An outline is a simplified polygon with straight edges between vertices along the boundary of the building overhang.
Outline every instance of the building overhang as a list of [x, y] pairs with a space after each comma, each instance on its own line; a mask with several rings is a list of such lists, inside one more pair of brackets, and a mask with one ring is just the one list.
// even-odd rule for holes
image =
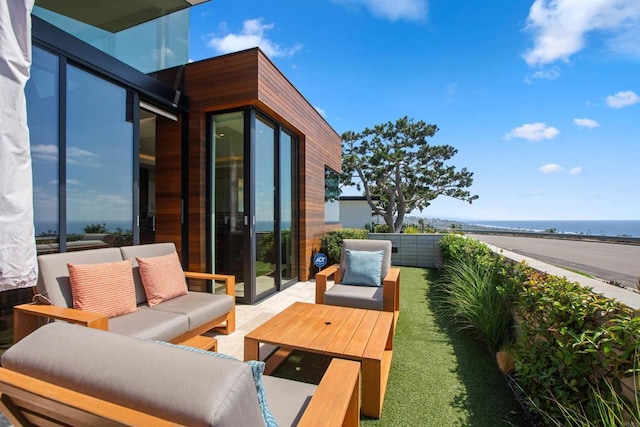
[[35, 5], [51, 11], [105, 30], [114, 33], [189, 7], [210, 0], [110, 0], [106, 1], [96, 0], [36, 0]]

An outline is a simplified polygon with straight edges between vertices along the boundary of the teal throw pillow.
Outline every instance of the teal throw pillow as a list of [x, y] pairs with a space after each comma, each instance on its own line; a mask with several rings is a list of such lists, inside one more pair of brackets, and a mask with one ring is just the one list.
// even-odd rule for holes
[[379, 287], [381, 285], [382, 263], [384, 251], [358, 251], [346, 249], [346, 266], [342, 284], [350, 285], [373, 286]]
[[[268, 406], [262, 378], [265, 367], [265, 363], [261, 361], [256, 361], [252, 360], [245, 362], [250, 366], [252, 373], [254, 382], [258, 396], [258, 400], [265, 423], [266, 427], [277, 427], [278, 425], [276, 419]], [[239, 361], [237, 358], [223, 353], [213, 352], [200, 349], [193, 347], [169, 343], [161, 341], [153, 341], [160, 344], [161, 344], [207, 355], [220, 358]]]

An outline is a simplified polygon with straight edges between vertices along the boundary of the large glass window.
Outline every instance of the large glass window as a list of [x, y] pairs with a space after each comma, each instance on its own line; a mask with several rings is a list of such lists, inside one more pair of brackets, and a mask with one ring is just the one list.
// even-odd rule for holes
[[69, 251], [73, 246], [82, 247], [87, 245], [73, 242], [78, 240], [93, 241], [101, 240], [106, 244], [119, 246], [133, 243], [133, 137], [132, 106], [127, 97], [127, 90], [73, 66], [68, 66], [67, 70], [66, 151], [66, 180], [67, 244]]
[[59, 153], [59, 57], [37, 47], [33, 47], [32, 59], [31, 76], [26, 85], [25, 91], [27, 102], [27, 119], [29, 128], [33, 171], [34, 222], [38, 253], [59, 252], [59, 191], [58, 187]]
[[340, 194], [339, 181], [339, 174], [326, 166], [325, 169], [325, 223], [335, 223], [339, 222], [339, 198]]
[[260, 118], [257, 117], [255, 127], [255, 157], [256, 161], [255, 176], [255, 215], [256, 221], [255, 225], [256, 241], [256, 291], [258, 295], [276, 286], [275, 278], [276, 258], [278, 251], [275, 245], [275, 163], [275, 131], [274, 127]]
[[280, 196], [281, 254], [281, 278], [283, 282], [289, 281], [297, 278], [298, 274], [297, 267], [297, 210], [295, 205], [296, 183], [295, 153], [294, 138], [286, 132], [280, 131], [280, 181], [279, 179]]
[[211, 202], [212, 246], [211, 250], [215, 273], [232, 274], [236, 277], [236, 294], [241, 302], [252, 303], [297, 279], [298, 271], [297, 242], [297, 198], [296, 139], [276, 123], [254, 110], [246, 110], [214, 115], [211, 119]]
[[212, 166], [211, 183], [213, 204], [212, 215], [214, 234], [212, 241], [212, 251], [214, 259], [214, 272], [224, 274], [235, 275], [237, 287], [236, 295], [241, 298], [245, 296], [244, 285], [244, 220], [245, 216], [244, 197], [245, 178], [244, 173], [244, 112], [239, 112], [215, 115], [212, 121]]

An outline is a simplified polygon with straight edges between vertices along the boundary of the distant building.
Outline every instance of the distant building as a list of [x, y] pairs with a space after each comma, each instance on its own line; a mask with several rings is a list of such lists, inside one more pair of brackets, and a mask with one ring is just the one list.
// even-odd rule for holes
[[[340, 196], [340, 222], [343, 228], [365, 228], [365, 225], [371, 223], [371, 222], [376, 223], [381, 222], [377, 215], [374, 216], [365, 196]], [[374, 198], [374, 200], [379, 200], [379, 198]]]

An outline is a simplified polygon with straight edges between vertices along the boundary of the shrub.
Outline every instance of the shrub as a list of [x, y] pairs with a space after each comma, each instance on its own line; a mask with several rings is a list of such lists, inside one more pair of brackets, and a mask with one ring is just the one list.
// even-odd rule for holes
[[361, 229], [353, 229], [345, 228], [343, 229], [333, 230], [323, 235], [320, 240], [320, 252], [324, 253], [328, 258], [328, 265], [339, 263], [342, 249], [342, 241], [345, 239], [367, 239], [369, 231]]
[[374, 233], [390, 233], [389, 228], [387, 224], [376, 224], [374, 227]]
[[407, 225], [409, 226], [404, 227], [402, 231], [403, 233], [408, 234], [416, 234], [420, 233], [419, 229], [415, 226], [411, 225]]
[[[637, 370], [637, 356], [640, 349], [640, 318], [634, 318], [631, 309], [616, 301], [594, 293], [590, 290], [566, 279], [529, 271], [528, 277], [518, 295], [516, 309], [521, 320], [517, 342], [514, 348], [517, 380], [542, 414], [551, 419], [566, 417], [567, 411], [580, 410], [587, 418], [597, 419], [600, 409], [598, 399], [594, 399], [593, 390], [605, 390], [606, 382], [610, 382], [616, 391], [620, 390], [620, 379], [633, 375]], [[625, 399], [622, 395], [616, 394], [616, 398]]]

